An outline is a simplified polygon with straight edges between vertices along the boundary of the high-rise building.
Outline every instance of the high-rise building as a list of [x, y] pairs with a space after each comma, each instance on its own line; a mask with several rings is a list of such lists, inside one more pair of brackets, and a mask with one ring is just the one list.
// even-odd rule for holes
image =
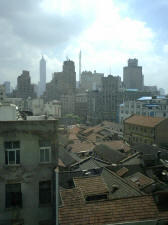
[[64, 61], [63, 66], [63, 71], [61, 72], [55, 72], [51, 81], [52, 82], [47, 83], [46, 94], [46, 100], [48, 101], [56, 99], [56, 100], [60, 100], [61, 95], [74, 95], [76, 91], [76, 75], [74, 62], [70, 60], [66, 60], [68, 61]]
[[101, 90], [102, 86], [102, 79], [104, 76], [104, 74], [102, 73], [97, 73], [95, 70], [93, 74], [91, 71], [83, 71], [81, 75], [81, 80], [80, 85], [81, 89], [85, 91], [86, 90], [90, 91], [95, 90]]
[[7, 95], [10, 94], [10, 82], [9, 81], [5, 81], [3, 85], [4, 85], [5, 89], [5, 92]]
[[138, 89], [139, 91], [143, 90], [144, 82], [144, 80], [142, 72], [142, 67], [140, 66], [138, 66], [138, 60], [136, 59], [129, 59], [128, 62], [128, 66], [123, 68], [123, 77], [124, 85], [126, 89]]
[[43, 95], [44, 91], [45, 93], [46, 87], [46, 62], [44, 58], [43, 59], [43, 55], [40, 61], [40, 76], [39, 87], [38, 94], [39, 96]]
[[26, 99], [29, 97], [35, 98], [34, 97], [36, 96], [34, 91], [34, 87], [31, 83], [31, 79], [29, 73], [29, 71], [27, 71], [23, 70], [22, 74], [19, 76], [18, 76], [17, 80], [17, 84], [16, 97]]
[[122, 77], [109, 75], [108, 77], [103, 77], [102, 80], [102, 102], [103, 108], [102, 112], [103, 116], [103, 120], [115, 121], [116, 123], [118, 120], [118, 108], [121, 103], [122, 103], [123, 97], [123, 90], [122, 85], [121, 78]]

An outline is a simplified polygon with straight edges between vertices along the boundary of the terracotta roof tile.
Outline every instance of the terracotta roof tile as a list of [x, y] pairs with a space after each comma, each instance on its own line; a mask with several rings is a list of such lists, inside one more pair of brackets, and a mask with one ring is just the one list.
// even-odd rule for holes
[[155, 182], [154, 181], [154, 180], [150, 178], [139, 172], [136, 173], [126, 179], [130, 181], [137, 187], [142, 188], [143, 188]]
[[115, 150], [119, 150], [123, 149], [125, 151], [123, 152], [128, 152], [130, 150], [130, 146], [127, 144], [122, 141], [124, 140], [116, 140], [112, 141], [108, 141], [102, 142], [102, 144], [107, 146]]
[[93, 177], [88, 177], [74, 178], [74, 182], [76, 187], [79, 188], [84, 196], [100, 194], [108, 193], [109, 191], [102, 177], [100, 176], [91, 176]]
[[100, 225], [113, 223], [120, 222], [127, 222], [140, 221], [154, 219], [164, 218], [168, 216], [168, 211], [160, 214], [152, 196], [139, 196], [141, 197], [136, 197], [120, 199], [111, 201], [98, 202], [94, 203], [78, 205], [72, 207], [68, 205], [60, 208], [59, 211], [59, 219], [60, 225]]
[[74, 143], [69, 145], [70, 147], [71, 145], [71, 152], [77, 153], [83, 151], [88, 151], [92, 150], [95, 146], [94, 144], [87, 142], [82, 142], [79, 140], [75, 140]]
[[116, 172], [118, 176], [122, 176], [121, 177], [128, 172], [128, 169], [125, 167], [123, 167]]
[[154, 127], [160, 123], [162, 121], [166, 119], [164, 118], [157, 117], [153, 117], [138, 115], [134, 115], [130, 117], [126, 119], [125, 119], [124, 123], [126, 123], [138, 125], [148, 127]]

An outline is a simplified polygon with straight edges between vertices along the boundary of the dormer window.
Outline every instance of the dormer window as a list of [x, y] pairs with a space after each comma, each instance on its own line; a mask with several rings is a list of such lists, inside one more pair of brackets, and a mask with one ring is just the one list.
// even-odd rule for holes
[[103, 200], [107, 200], [108, 198], [108, 194], [107, 193], [105, 194], [101, 194], [93, 195], [89, 195], [85, 197], [86, 202], [98, 201]]

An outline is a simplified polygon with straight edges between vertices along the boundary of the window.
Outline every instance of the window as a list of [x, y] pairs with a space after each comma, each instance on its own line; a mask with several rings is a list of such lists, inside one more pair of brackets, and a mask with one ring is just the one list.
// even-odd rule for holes
[[43, 163], [50, 162], [51, 160], [51, 149], [50, 145], [51, 147], [51, 142], [47, 140], [39, 140], [40, 152], [40, 162]]
[[17, 207], [22, 207], [22, 200], [21, 185], [22, 184], [19, 183], [15, 184], [6, 184], [6, 208]]
[[9, 142], [5, 142], [5, 164], [10, 165], [20, 164], [20, 143], [19, 141], [15, 141], [11, 142], [11, 141]]
[[51, 181], [41, 181], [43, 182], [39, 182], [39, 203], [42, 204], [47, 204], [51, 203]]
[[51, 148], [49, 147], [40, 147], [40, 161], [41, 163], [50, 162], [50, 156]]

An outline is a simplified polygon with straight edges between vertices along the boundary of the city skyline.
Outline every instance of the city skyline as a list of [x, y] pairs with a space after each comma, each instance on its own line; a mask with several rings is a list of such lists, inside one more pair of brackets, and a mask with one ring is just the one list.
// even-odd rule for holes
[[[128, 58], [137, 58], [143, 69], [145, 79], [144, 81], [146, 85], [156, 85], [167, 90], [166, 84], [168, 71], [168, 44], [166, 38], [166, 29], [167, 20], [164, 20], [168, 6], [166, 1], [153, 2], [136, 1], [136, 4], [129, 0], [123, 3], [121, 1], [107, 0], [105, 5], [100, 1], [76, 1], [60, 1], [44, 0], [35, 2], [31, 0], [23, 4], [21, 0], [11, 4], [7, 1], [0, 1], [1, 14], [0, 18], [1, 30], [0, 51], [0, 71], [1, 75], [0, 84], [7, 80], [11, 80], [12, 86], [16, 84], [16, 79], [22, 70], [29, 70], [33, 83], [38, 83], [38, 62], [41, 57], [42, 52], [47, 62], [47, 82], [50, 81], [53, 73], [61, 70], [62, 64], [67, 55], [73, 62], [74, 60], [78, 79], [78, 57], [80, 49], [82, 50], [82, 71], [86, 70], [102, 72], [107, 76], [110, 72], [111, 66], [111, 74], [122, 76], [122, 68], [126, 66]], [[154, 17], [157, 13], [157, 18]]]

